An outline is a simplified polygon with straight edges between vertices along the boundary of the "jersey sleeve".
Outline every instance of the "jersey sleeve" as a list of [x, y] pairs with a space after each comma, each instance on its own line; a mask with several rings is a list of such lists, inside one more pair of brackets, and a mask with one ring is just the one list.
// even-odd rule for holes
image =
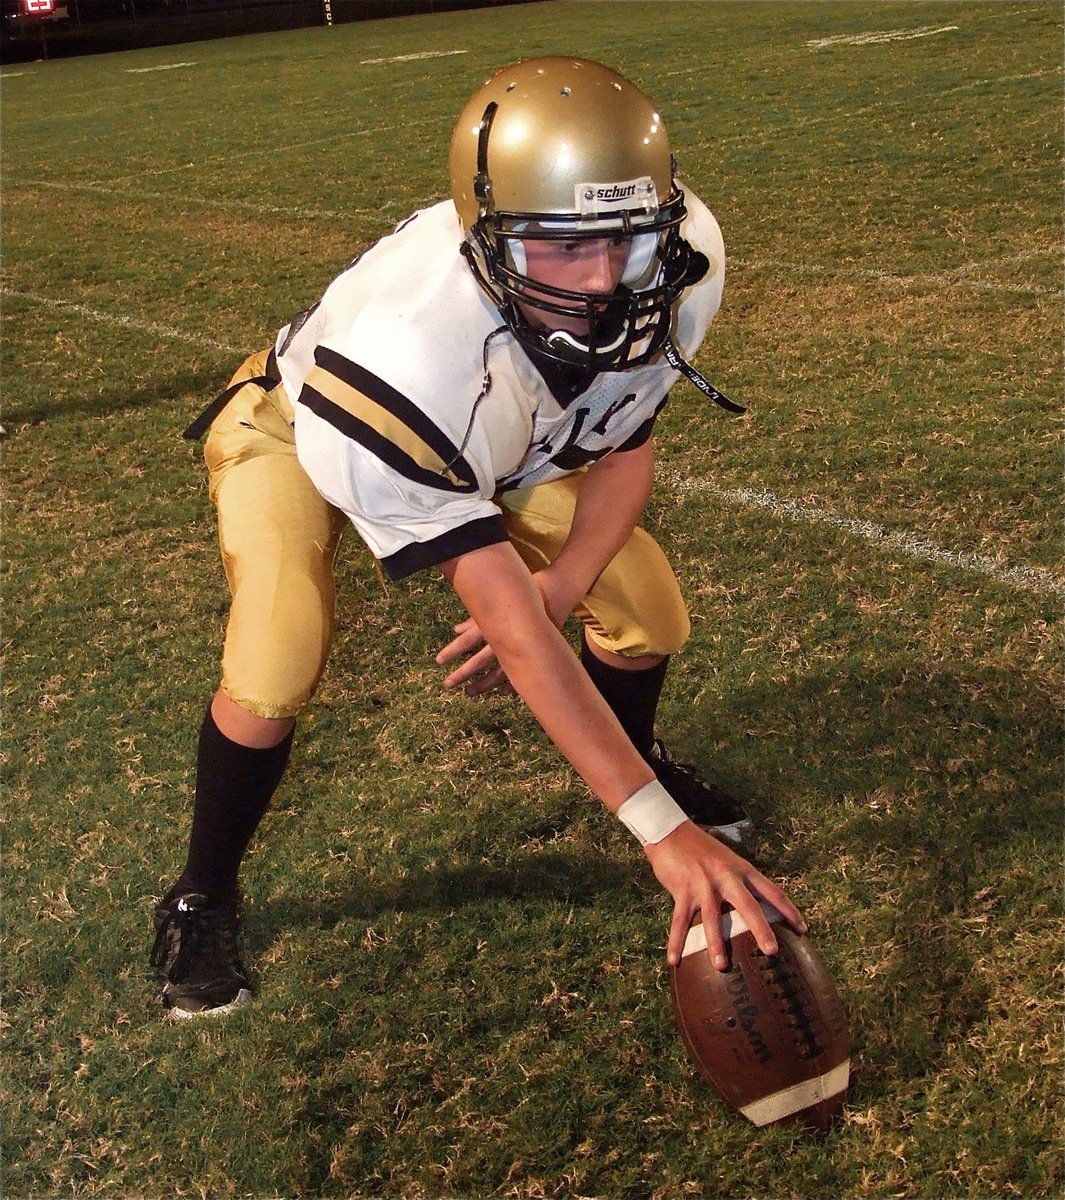
[[636, 449], [645, 444], [652, 436], [657, 419], [668, 402], [669, 394], [667, 393], [658, 404], [653, 412], [628, 439], [618, 446], [617, 450], [622, 452]]
[[297, 454], [300, 462], [324, 498], [346, 514], [393, 580], [470, 551], [508, 539], [499, 508], [482, 487], [476, 471], [454, 440], [417, 405], [379, 376], [328, 347], [319, 344], [295, 405]]

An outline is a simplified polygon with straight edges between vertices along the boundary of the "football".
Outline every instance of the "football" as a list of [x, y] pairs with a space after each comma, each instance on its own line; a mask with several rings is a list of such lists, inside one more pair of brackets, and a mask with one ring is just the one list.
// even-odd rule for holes
[[720, 914], [729, 966], [718, 972], [709, 961], [701, 918], [697, 916], [688, 933], [681, 962], [670, 970], [673, 1017], [686, 1049], [698, 1071], [728, 1106], [758, 1126], [795, 1121], [824, 1132], [842, 1110], [849, 1079], [850, 1038], [845, 1013], [827, 969], [807, 937], [795, 934], [772, 907], [763, 902], [762, 909], [775, 927], [779, 953], [770, 957], [762, 954], [742, 917], [730, 908]]

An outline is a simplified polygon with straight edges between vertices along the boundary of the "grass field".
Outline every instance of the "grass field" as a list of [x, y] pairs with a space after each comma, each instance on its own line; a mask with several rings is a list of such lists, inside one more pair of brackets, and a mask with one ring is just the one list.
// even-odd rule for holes
[[[366, 23], [21, 67], [3, 72], [4, 668], [5, 1197], [1053, 1197], [1065, 1192], [1061, 1153], [1061, 286], [1062, 14], [1059, 4], [1011, 3], [542, 4]], [[681, 386], [660, 423], [660, 483], [646, 523], [669, 549], [691, 604], [695, 634], [674, 664], [661, 722], [675, 748], [744, 796], [760, 825], [758, 863], [788, 884], [838, 982], [854, 1028], [855, 1070], [845, 1120], [824, 1140], [732, 1119], [693, 1074], [671, 1025], [663, 948], [670, 907], [629, 837], [596, 807], [515, 701], [442, 698], [432, 656], [460, 615], [444, 584], [429, 575], [383, 590], [354, 538], [340, 568], [341, 620], [330, 671], [299, 738], [293, 768], [246, 869], [246, 949], [260, 989], [256, 1005], [220, 1025], [183, 1027], [161, 1021], [146, 963], [152, 901], [183, 861], [195, 733], [215, 676], [226, 602], [199, 452], [179, 434], [246, 352], [260, 347], [367, 242], [446, 189], [446, 142], [458, 107], [496, 64], [545, 51], [606, 59], [646, 86], [665, 112], [684, 174], [718, 214], [731, 256], [724, 306], [698, 364], [750, 413], [730, 420]]]

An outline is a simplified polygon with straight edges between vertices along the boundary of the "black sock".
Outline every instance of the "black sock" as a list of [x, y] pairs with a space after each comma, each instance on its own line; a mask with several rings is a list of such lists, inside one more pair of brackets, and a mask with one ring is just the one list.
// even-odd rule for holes
[[581, 661], [590, 678], [604, 698], [638, 752], [646, 758], [650, 755], [654, 742], [655, 716], [669, 661], [668, 656], [657, 666], [635, 671], [616, 668], [604, 663], [591, 652], [586, 642], [582, 642]]
[[266, 749], [247, 748], [229, 739], [219, 730], [208, 707], [199, 738], [195, 803], [187, 862], [171, 893], [199, 891], [213, 898], [236, 898], [239, 868], [247, 848], [282, 777], [289, 758], [293, 740], [292, 732], [279, 745]]

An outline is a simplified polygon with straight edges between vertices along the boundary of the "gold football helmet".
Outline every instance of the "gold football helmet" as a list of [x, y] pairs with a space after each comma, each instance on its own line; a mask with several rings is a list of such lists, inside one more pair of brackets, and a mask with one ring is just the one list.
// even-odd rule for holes
[[[662, 118], [649, 99], [628, 80], [605, 66], [581, 58], [549, 57], [528, 60], [501, 70], [471, 97], [454, 127], [450, 153], [451, 191], [465, 235], [463, 250], [478, 281], [523, 346], [546, 357], [595, 371], [624, 369], [656, 357], [670, 333], [673, 305], [683, 290], [706, 274], [708, 261], [680, 237], [679, 226], [685, 215], [683, 196], [675, 181], [673, 156]], [[611, 295], [570, 291], [528, 277], [524, 241], [590, 239], [625, 239], [629, 249], [620, 284]], [[551, 329], [551, 315], [577, 319], [588, 335]], [[532, 307], [543, 323], [534, 327], [522, 313]]]

